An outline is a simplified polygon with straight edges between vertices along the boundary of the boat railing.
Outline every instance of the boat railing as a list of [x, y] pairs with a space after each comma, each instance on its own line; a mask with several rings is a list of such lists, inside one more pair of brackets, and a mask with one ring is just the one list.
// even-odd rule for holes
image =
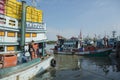
[[8, 27], [6, 28], [16, 28], [14, 29], [18, 28], [18, 20], [14, 18], [5, 16], [5, 15], [0, 14], [0, 24], [1, 26], [0, 27], [4, 28]]
[[15, 74], [13, 73], [18, 73], [19, 72], [27, 69], [34, 66], [35, 65], [39, 63], [40, 63], [40, 58], [36, 58], [38, 59], [33, 59], [33, 60], [26, 63], [15, 66], [11, 68], [11, 67], [0, 69], [0, 78], [10, 75]]
[[4, 42], [5, 37], [4, 36], [0, 36], [0, 42]]
[[7, 43], [5, 42], [10, 43], [17, 43], [18, 39], [17, 37], [10, 37], [4, 36], [0, 36], [0, 41], [1, 43], [0, 44]]
[[[0, 28], [4, 29], [2, 28], [11, 29], [19, 29], [19, 24], [17, 23], [19, 23], [17, 19], [10, 17], [0, 14]], [[29, 31], [38, 31], [38, 32], [42, 31], [46, 31], [46, 24], [44, 23], [39, 23], [31, 22], [27, 22], [26, 25], [26, 30]]]

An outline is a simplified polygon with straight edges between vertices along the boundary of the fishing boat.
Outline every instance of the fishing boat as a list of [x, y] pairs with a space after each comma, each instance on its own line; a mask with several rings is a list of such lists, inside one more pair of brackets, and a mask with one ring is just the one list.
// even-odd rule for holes
[[67, 39], [59, 35], [57, 35], [58, 39], [56, 44], [54, 48], [55, 49], [51, 49], [55, 52], [53, 53], [64, 54], [72, 54], [86, 56], [107, 56], [111, 53], [112, 49], [112, 47], [110, 43], [108, 41], [110, 40], [105, 37], [102, 39], [95, 39], [97, 40], [92, 39], [95, 41], [89, 40], [85, 41], [84, 39], [84, 41], [81, 39], [74, 37], [73, 37], [69, 39]]
[[46, 26], [42, 19], [42, 10], [39, 10], [34, 7], [30, 6], [27, 5], [25, 1], [19, 2], [15, 0], [0, 0], [0, 80], [28, 80], [35, 76], [36, 75], [41, 73], [51, 67], [55, 67], [56, 62], [54, 58], [54, 55], [49, 53], [45, 50], [45, 44], [47, 40], [46, 31]]
[[83, 46], [81, 47], [79, 52], [75, 53], [82, 56], [88, 56], [99, 57], [103, 57], [107, 56], [111, 53], [113, 48], [111, 44], [109, 43], [109, 39], [105, 37], [104, 38], [95, 40], [94, 42], [93, 40], [93, 44], [89, 44], [85, 46]]
[[53, 50], [55, 52], [53, 53], [64, 54], [73, 54], [77, 51], [74, 51], [79, 48], [80, 43], [78, 39], [79, 38], [73, 37], [72, 37], [69, 39], [67, 39], [59, 35], [57, 35], [57, 37], [58, 39], [56, 44], [54, 48], [50, 50]]
[[113, 48], [105, 48], [101, 49], [95, 49], [83, 51], [77, 52], [74, 54], [82, 56], [95, 57], [104, 57], [109, 55], [110, 53], [111, 55], [112, 49]]

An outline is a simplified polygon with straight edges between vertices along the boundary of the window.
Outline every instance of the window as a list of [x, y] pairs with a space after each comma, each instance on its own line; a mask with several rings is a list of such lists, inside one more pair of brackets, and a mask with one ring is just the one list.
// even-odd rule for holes
[[7, 35], [9, 37], [15, 37], [15, 32], [8, 32]]
[[21, 48], [18, 44], [16, 47], [17, 52], [18, 51], [22, 50], [19, 48]]
[[32, 37], [37, 37], [37, 34], [36, 33], [32, 33]]
[[13, 20], [9, 20], [9, 25], [14, 26], [15, 26], [15, 21]]
[[5, 36], [5, 32], [4, 31], [0, 31], [0, 36]]
[[20, 37], [20, 33], [18, 33], [17, 37]]
[[7, 51], [14, 51], [15, 49], [15, 47], [13, 46], [7, 46]]
[[4, 46], [0, 46], [0, 52], [3, 52], [4, 50]]
[[30, 33], [26, 33], [25, 36], [27, 37], [31, 37]]
[[0, 24], [6, 24], [6, 19], [0, 16]]

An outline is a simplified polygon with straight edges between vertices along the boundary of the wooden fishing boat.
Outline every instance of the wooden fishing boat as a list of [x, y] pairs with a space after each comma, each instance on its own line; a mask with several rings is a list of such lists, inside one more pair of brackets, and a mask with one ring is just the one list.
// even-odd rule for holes
[[56, 54], [60, 54], [69, 55], [74, 55], [76, 53], [73, 51], [63, 51], [53, 50], [54, 52], [52, 53]]
[[81, 56], [85, 56], [98, 57], [103, 57], [107, 56], [112, 52], [112, 48], [102, 48], [104, 49], [99, 49], [90, 51], [86, 51], [74, 53]]
[[67, 39], [59, 35], [57, 35], [57, 37], [58, 39], [56, 44], [53, 49], [50, 50], [54, 50], [52, 51], [56, 54], [73, 54], [77, 51], [74, 51], [74, 49], [78, 49], [80, 45], [80, 41], [77, 39], [79, 38], [73, 37], [69, 39]]
[[45, 59], [42, 60], [39, 58], [34, 59], [28, 62], [24, 63], [14, 66], [6, 68], [4, 68], [0, 69], [0, 80], [28, 80], [35, 76], [35, 75], [39, 74], [43, 72], [49, 68], [51, 67], [51, 62], [54, 58], [54, 56], [50, 55], [52, 56], [44, 57]]
[[[98, 40], [96, 42], [97, 45], [96, 46], [94, 42], [94, 44], [91, 44], [87, 42], [87, 44], [84, 43], [86, 42], [79, 40], [81, 39], [75, 38], [73, 37], [69, 39], [65, 39], [65, 38], [59, 35], [57, 36], [58, 38], [57, 43], [55, 47], [52, 49], [55, 54], [69, 54], [73, 55], [73, 54], [77, 55], [88, 56], [107, 56], [111, 53], [112, 49], [111, 45], [110, 47], [109, 45], [107, 41], [106, 42], [105, 40], [107, 40], [107, 38]], [[103, 40], [104, 42], [104, 44], [102, 44]]]
[[[37, 10], [35, 7], [29, 6], [27, 5], [25, 1], [19, 2], [18, 2], [15, 0], [0, 0], [0, 5], [2, 6], [2, 10], [0, 6], [0, 80], [28, 80], [40, 73], [41, 73], [46, 70], [52, 66], [55, 67], [56, 62], [53, 54], [47, 53], [47, 51], [45, 51], [45, 44], [47, 40], [46, 33], [46, 27], [44, 23], [42, 21], [42, 12], [41, 10]], [[31, 19], [27, 17], [31, 17], [32, 15], [35, 19]], [[34, 12], [34, 14], [32, 13], [30, 12]], [[37, 18], [36, 20], [35, 18], [36, 16]]]

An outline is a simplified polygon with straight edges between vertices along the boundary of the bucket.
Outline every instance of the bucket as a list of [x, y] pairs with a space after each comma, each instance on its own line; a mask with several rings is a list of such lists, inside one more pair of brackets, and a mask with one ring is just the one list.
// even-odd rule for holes
[[17, 62], [17, 56], [14, 54], [2, 54], [0, 55], [2, 58], [2, 63], [3, 61], [2, 65], [2, 69], [3, 68], [9, 67], [16, 66]]

